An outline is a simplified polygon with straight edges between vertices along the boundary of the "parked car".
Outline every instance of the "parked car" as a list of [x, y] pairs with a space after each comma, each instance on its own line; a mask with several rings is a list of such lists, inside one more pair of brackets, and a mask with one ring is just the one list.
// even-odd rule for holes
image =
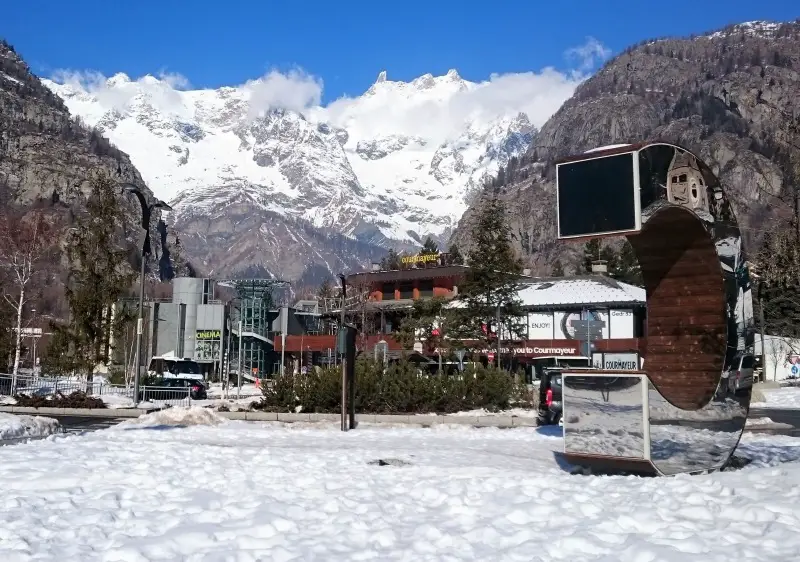
[[204, 382], [196, 379], [190, 378], [165, 377], [154, 380], [147, 385], [147, 389], [140, 390], [138, 400], [179, 400], [187, 397], [187, 388], [188, 390], [188, 396], [193, 400], [202, 400], [207, 398], [207, 390]]
[[532, 384], [536, 381], [541, 380], [545, 369], [550, 368], [564, 367], [571, 368], [587, 368], [591, 367], [589, 357], [574, 357], [552, 356], [546, 356], [533, 359], [531, 366], [526, 372], [526, 384]]
[[641, 378], [634, 376], [613, 376], [599, 377], [590, 375], [585, 377], [580, 376], [577, 369], [551, 368], [544, 368], [539, 391], [539, 409], [537, 417], [537, 425], [562, 425], [563, 403], [562, 399], [564, 382], [562, 371], [566, 370], [570, 373], [569, 386], [570, 390], [586, 390], [595, 391], [606, 394], [623, 391], [641, 383]]
[[541, 383], [539, 389], [539, 405], [537, 419], [537, 425], [562, 425], [562, 375], [561, 370], [544, 368], [541, 375]]
[[730, 370], [727, 374], [728, 386], [728, 392], [735, 394], [741, 390], [745, 390], [753, 386], [754, 378], [754, 373], [755, 359], [752, 354], [737, 354]]
[[147, 372], [152, 376], [163, 378], [183, 378], [199, 380], [203, 379], [202, 371], [200, 366], [197, 362], [187, 359], [177, 360], [173, 358], [153, 357]]

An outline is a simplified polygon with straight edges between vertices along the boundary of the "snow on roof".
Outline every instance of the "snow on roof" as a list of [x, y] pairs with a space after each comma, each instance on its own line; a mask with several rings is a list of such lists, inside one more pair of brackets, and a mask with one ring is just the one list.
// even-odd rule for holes
[[632, 144], [624, 143], [626, 144], [617, 144], [607, 145], [591, 149], [584, 152], [585, 153], [590, 153], [608, 150], [629, 146]]
[[645, 289], [617, 281], [611, 278], [602, 276], [543, 279], [524, 284], [519, 294], [523, 307], [545, 307], [571, 305], [624, 303], [629, 304], [646, 304], [646, 293]]

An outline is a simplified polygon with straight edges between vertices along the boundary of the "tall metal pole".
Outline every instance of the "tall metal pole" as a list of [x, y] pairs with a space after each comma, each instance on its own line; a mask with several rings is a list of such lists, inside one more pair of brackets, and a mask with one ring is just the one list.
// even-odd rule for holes
[[240, 315], [239, 326], [239, 330], [238, 363], [238, 369], [237, 380], [238, 384], [237, 395], [237, 400], [240, 396], [240, 393], [242, 382], [242, 322]]
[[[219, 377], [221, 381], [223, 378], [223, 359], [225, 355], [225, 345], [224, 341], [225, 331], [225, 323], [223, 323], [223, 329], [221, 330], [219, 342], [219, 356], [218, 366]], [[225, 377], [226, 399], [228, 395], [229, 377], [226, 369], [224, 372]]]
[[157, 208], [167, 210], [172, 210], [170, 206], [162, 201], [158, 200], [149, 205], [145, 196], [137, 186], [133, 184], [126, 184], [123, 188], [123, 193], [130, 193], [136, 196], [140, 203], [142, 216], [142, 227], [145, 233], [141, 256], [142, 260], [140, 272], [140, 284], [139, 307], [137, 325], [136, 355], [134, 379], [134, 393], [133, 400], [134, 404], [138, 404], [138, 397], [140, 377], [140, 365], [142, 362], [143, 311], [146, 257], [150, 254], [150, 241], [149, 236], [150, 220], [153, 209]]
[[501, 313], [501, 306], [499, 303], [496, 310], [496, 332], [497, 338], [496, 345], [497, 367], [499, 370], [501, 366], [500, 356], [501, 344], [500, 334], [501, 335], [500, 323]]
[[236, 398], [238, 398], [241, 391], [242, 385], [242, 319], [240, 315], [239, 320], [239, 376], [238, 374], [239, 380], [239, 390], [236, 391]]
[[[759, 321], [761, 337], [761, 360], [763, 381], [766, 382], [767, 370], [766, 360], [765, 321], [763, 298], [763, 286], [760, 279], [758, 282], [758, 289], [757, 293], [759, 308]], [[773, 368], [773, 381], [776, 380], [776, 369]]]
[[144, 294], [145, 286], [145, 273], [146, 255], [143, 248], [140, 272], [140, 288], [137, 327], [136, 348], [136, 358], [134, 364], [135, 371], [134, 374], [134, 384], [133, 401], [134, 405], [138, 405], [139, 388], [140, 380], [140, 365], [142, 358], [143, 317]]
[[[341, 431], [348, 431], [347, 422], [347, 359], [346, 348], [342, 354], [342, 385], [341, 408]], [[340, 275], [342, 286], [342, 295], [339, 330], [344, 334], [345, 326], [345, 313], [346, 291], [346, 279], [344, 275]], [[339, 341], [346, 341], [344, 337]]]
[[288, 307], [281, 307], [281, 341], [282, 345], [281, 352], [281, 376], [285, 374], [285, 357], [286, 337], [286, 333], [288, 329]]

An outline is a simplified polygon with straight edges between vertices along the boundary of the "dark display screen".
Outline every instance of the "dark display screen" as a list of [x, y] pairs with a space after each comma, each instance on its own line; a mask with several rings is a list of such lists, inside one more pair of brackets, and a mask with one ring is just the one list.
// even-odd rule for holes
[[623, 231], [631, 231], [636, 229], [638, 220], [635, 200], [638, 195], [634, 190], [634, 153], [624, 153], [617, 155], [561, 164], [558, 167], [557, 177], [559, 234], [559, 238], [593, 235]]

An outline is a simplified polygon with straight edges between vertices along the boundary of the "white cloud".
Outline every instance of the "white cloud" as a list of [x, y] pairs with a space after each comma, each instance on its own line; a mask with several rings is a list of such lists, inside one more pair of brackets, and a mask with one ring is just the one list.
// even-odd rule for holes
[[[161, 71], [155, 76], [149, 74], [132, 81], [126, 74], [120, 73], [109, 78], [96, 71], [57, 70], [51, 77], [54, 82], [69, 86], [72, 90], [88, 94], [96, 98], [103, 108], [124, 111], [134, 99], [145, 97], [147, 102], [163, 113], [191, 118], [193, 109], [181, 93], [190, 87], [189, 80], [181, 74]], [[321, 103], [323, 81], [300, 70], [292, 70], [284, 74], [273, 70], [258, 79], [250, 80], [238, 87], [250, 106], [246, 118], [254, 118], [272, 108], [282, 108], [297, 111], [304, 111]]]
[[593, 70], [598, 64], [603, 62], [611, 56], [611, 50], [604, 45], [594, 37], [589, 36], [583, 45], [570, 48], [565, 51], [565, 57], [569, 60], [578, 62], [578, 70], [582, 72], [587, 72]]
[[[561, 72], [549, 66], [537, 72], [496, 74], [481, 82], [466, 82], [449, 75], [433, 79], [421, 80], [416, 84], [391, 81], [391, 72], [388, 81], [378, 85], [369, 96], [343, 97], [322, 108], [323, 80], [298, 69], [283, 73], [275, 70], [237, 87], [237, 93], [229, 94], [248, 102], [246, 114], [239, 117], [251, 119], [272, 108], [278, 107], [303, 112], [309, 117], [347, 128], [354, 140], [395, 134], [418, 135], [432, 142], [441, 142], [462, 134], [470, 122], [484, 124], [520, 112], [527, 114], [532, 124], [539, 127], [571, 96], [578, 85], [588, 77], [596, 62], [608, 58], [611, 51], [594, 38], [588, 38], [585, 44], [568, 50], [565, 54], [576, 67]], [[97, 72], [58, 71], [53, 77], [54, 81], [95, 96], [105, 110], [113, 108], [123, 111], [135, 99], [142, 98], [165, 114], [191, 119], [196, 109], [187, 89], [190, 82], [181, 74], [160, 72], [158, 78], [149, 75], [133, 80], [123, 73], [108, 78]], [[217, 111], [213, 104], [202, 111]]]
[[285, 74], [273, 70], [259, 79], [249, 81], [243, 85], [243, 89], [247, 91], [249, 95], [250, 117], [255, 117], [272, 108], [282, 108], [297, 111], [304, 111], [311, 107], [320, 106], [323, 88], [323, 83], [321, 79], [314, 77], [301, 70], [293, 70]]
[[125, 73], [119, 73], [109, 78], [96, 71], [59, 70], [53, 74], [52, 81], [69, 86], [73, 91], [86, 93], [97, 99], [103, 109], [124, 112], [133, 101], [144, 97], [148, 103], [159, 110], [183, 117], [190, 117], [183, 103], [180, 91], [176, 88], [189, 85], [188, 80], [180, 74], [160, 72], [158, 78], [149, 74], [133, 81]]
[[191, 88], [191, 83], [187, 78], [179, 73], [175, 73], [164, 71], [160, 71], [157, 76], [160, 80], [169, 84], [172, 88], [180, 90], [186, 90]]
[[469, 122], [487, 123], [502, 117], [524, 112], [534, 126], [539, 127], [572, 95], [575, 89], [587, 76], [579, 71], [561, 72], [549, 67], [537, 72], [494, 74], [488, 80], [476, 83], [468, 82], [460, 90], [453, 87], [449, 91], [445, 76], [436, 79], [445, 83], [431, 91], [415, 88], [410, 85], [388, 81], [378, 86], [372, 96], [353, 98], [346, 97], [335, 101], [314, 115], [335, 125], [347, 128], [353, 138], [371, 138], [392, 134], [418, 135], [435, 142], [442, 142], [462, 134]]

